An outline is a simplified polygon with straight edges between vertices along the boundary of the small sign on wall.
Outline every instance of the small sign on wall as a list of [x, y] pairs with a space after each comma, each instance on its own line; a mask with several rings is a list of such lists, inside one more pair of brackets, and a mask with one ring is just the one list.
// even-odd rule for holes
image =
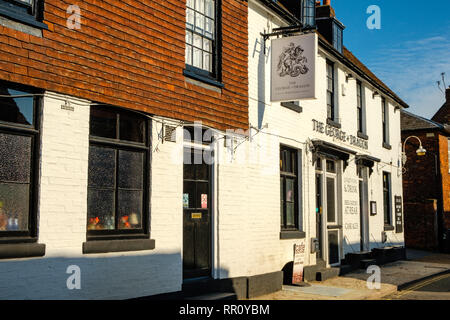
[[402, 197], [400, 196], [395, 196], [395, 201], [394, 199], [395, 205], [395, 223], [396, 233], [402, 233], [403, 231], [403, 227], [402, 208]]
[[293, 274], [292, 283], [294, 284], [298, 284], [302, 282], [303, 282], [303, 269], [304, 265], [305, 249], [305, 239], [301, 239], [299, 243], [295, 244], [294, 245], [294, 255], [293, 270]]
[[371, 216], [375, 216], [377, 213], [377, 203], [375, 201], [371, 201], [370, 204], [370, 214]]

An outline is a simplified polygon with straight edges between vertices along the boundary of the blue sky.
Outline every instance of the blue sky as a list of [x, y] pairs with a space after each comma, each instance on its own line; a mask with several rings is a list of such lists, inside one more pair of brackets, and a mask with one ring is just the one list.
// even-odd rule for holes
[[[410, 105], [409, 111], [425, 117], [429, 118], [441, 107], [445, 100], [444, 95], [438, 88], [436, 81], [441, 80], [441, 73], [446, 72], [446, 85], [450, 87], [450, 0], [427, 1], [411, 0], [330, 0], [335, 10], [337, 18], [346, 26], [344, 33], [344, 44], [351, 51], [384, 82], [406, 102]], [[369, 16], [366, 9], [371, 5], [378, 5], [381, 10], [381, 30], [369, 30], [366, 23]]]

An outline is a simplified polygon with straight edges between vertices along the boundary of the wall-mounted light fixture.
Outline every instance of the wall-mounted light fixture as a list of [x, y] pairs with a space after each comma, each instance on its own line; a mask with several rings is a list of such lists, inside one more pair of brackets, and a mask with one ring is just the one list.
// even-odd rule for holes
[[403, 166], [406, 164], [407, 160], [406, 152], [405, 147], [406, 147], [406, 143], [410, 138], [414, 138], [418, 140], [420, 145], [419, 147], [416, 151], [417, 156], [425, 156], [427, 151], [425, 150], [427, 149], [423, 148], [421, 140], [416, 136], [410, 136], [406, 138], [403, 144], [402, 153], [402, 162]]
[[372, 96], [373, 98], [373, 100], [376, 96], [380, 96], [380, 95], [378, 91], [374, 91]]
[[402, 109], [401, 108], [401, 107], [397, 105], [397, 106], [394, 107], [394, 113], [398, 110]]
[[351, 79], [355, 79], [353, 75], [351, 74], [346, 74], [346, 82], [350, 81], [348, 80]]

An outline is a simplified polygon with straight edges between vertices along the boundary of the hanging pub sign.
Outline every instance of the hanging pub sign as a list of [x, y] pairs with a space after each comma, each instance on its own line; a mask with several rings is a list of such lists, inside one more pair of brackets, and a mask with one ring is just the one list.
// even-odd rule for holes
[[402, 209], [402, 197], [400, 196], [395, 196], [395, 221], [396, 233], [401, 233], [403, 232], [403, 228]]
[[271, 61], [271, 102], [280, 102], [311, 99], [316, 99], [316, 58], [318, 47], [318, 39], [316, 33], [309, 33], [309, 34], [273, 39], [271, 43], [272, 60]]

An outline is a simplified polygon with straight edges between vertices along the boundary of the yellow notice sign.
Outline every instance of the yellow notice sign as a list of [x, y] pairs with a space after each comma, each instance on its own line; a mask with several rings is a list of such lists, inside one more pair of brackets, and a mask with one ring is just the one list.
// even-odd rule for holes
[[202, 217], [202, 213], [191, 213], [191, 218], [194, 219], [201, 219]]

